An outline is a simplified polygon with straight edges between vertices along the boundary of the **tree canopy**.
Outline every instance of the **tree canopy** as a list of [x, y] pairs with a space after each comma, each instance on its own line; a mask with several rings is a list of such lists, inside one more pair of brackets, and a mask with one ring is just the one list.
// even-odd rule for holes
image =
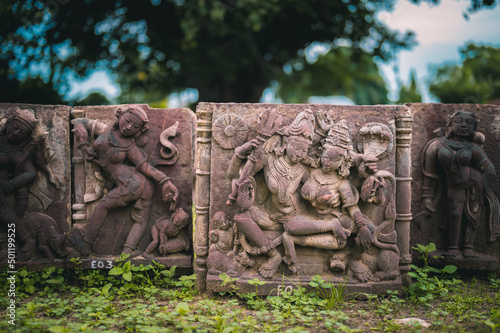
[[[55, 93], [54, 101], [67, 93], [70, 80], [88, 76], [95, 68], [106, 68], [116, 76], [122, 91], [119, 102], [140, 102], [163, 99], [168, 94], [190, 88], [197, 89], [200, 101], [256, 102], [272, 80], [284, 84], [280, 91], [287, 101], [291, 91], [299, 91], [291, 78], [297, 78], [298, 85], [310, 82], [322, 92], [345, 93], [364, 103], [368, 101], [383, 102], [383, 98], [368, 98], [367, 96], [383, 95], [380, 77], [375, 72], [376, 67], [369, 58], [377, 57], [387, 61], [399, 50], [412, 47], [415, 43], [413, 32], [392, 31], [375, 16], [379, 10], [391, 10], [396, 0], [341, 0], [337, 1], [299, 0], [119, 0], [107, 1], [89, 0], [79, 1], [57, 0], [7, 0], [0, 3], [0, 86], [3, 92], [1, 101], [19, 100], [45, 103], [47, 98]], [[308, 62], [307, 50], [315, 42], [320, 43], [331, 51], [316, 62]], [[34, 80], [43, 81], [46, 93], [41, 96], [26, 93], [22, 85]], [[347, 64], [337, 63], [337, 67], [347, 66], [340, 71], [327, 61], [343, 61], [347, 57], [351, 61]], [[359, 75], [344, 86], [342, 82], [348, 76], [348, 69]], [[361, 93], [356, 85], [366, 83], [369, 91]], [[321, 74], [320, 78], [311, 81], [312, 75]], [[292, 68], [292, 73], [284, 74], [285, 68]], [[473, 4], [486, 1], [471, 0]]]
[[436, 67], [429, 88], [430, 92], [438, 98], [444, 103], [486, 103], [500, 100], [500, 47], [480, 46], [472, 44], [468, 44], [460, 51], [463, 59], [462, 64], [447, 64], [443, 66]]

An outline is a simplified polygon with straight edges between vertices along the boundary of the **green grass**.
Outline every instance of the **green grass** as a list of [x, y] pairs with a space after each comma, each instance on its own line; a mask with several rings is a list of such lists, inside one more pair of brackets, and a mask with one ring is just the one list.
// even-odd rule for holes
[[[346, 297], [343, 284], [334, 285], [315, 276], [310, 285], [315, 289], [310, 293], [299, 287], [293, 292], [283, 292], [278, 296], [258, 297], [258, 288], [266, 281], [255, 279], [251, 282], [255, 287], [255, 293], [239, 294], [236, 289], [232, 293], [200, 295], [195, 291], [195, 275], [175, 277], [175, 268], [167, 269], [157, 264], [145, 266], [133, 266], [124, 258], [118, 269], [90, 271], [48, 268], [41, 272], [31, 272], [24, 270], [18, 271], [17, 292], [16, 325], [12, 326], [5, 320], [0, 321], [0, 331], [33, 332], [278, 332], [366, 332], [372, 331], [417, 332], [425, 330], [418, 324], [403, 326], [395, 322], [397, 318], [417, 317], [431, 324], [430, 331], [447, 332], [463, 332], [476, 331], [491, 332], [500, 331], [500, 287], [497, 279], [492, 276], [463, 280], [455, 272], [449, 273], [428, 271], [426, 267], [417, 267], [413, 285], [403, 295], [390, 291], [384, 295], [361, 295], [355, 299]], [[1, 290], [0, 305], [2, 316], [6, 318], [8, 284], [4, 283]], [[6, 281], [6, 271], [1, 274], [1, 281]], [[233, 283], [229, 277], [225, 283]], [[422, 269], [427, 275], [420, 275]]]

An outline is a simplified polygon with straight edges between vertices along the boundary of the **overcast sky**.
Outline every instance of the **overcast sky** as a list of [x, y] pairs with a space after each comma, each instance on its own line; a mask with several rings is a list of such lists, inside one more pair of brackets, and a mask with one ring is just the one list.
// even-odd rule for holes
[[[379, 18], [391, 27], [402, 31], [411, 30], [415, 32], [419, 45], [409, 51], [400, 52], [396, 61], [398, 65], [401, 79], [408, 83], [411, 68], [416, 69], [425, 102], [436, 102], [429, 94], [425, 83], [429, 80], [429, 65], [434, 64], [442, 64], [446, 62], [457, 62], [461, 59], [459, 50], [469, 42], [492, 45], [500, 47], [500, 6], [497, 5], [494, 9], [484, 10], [469, 15], [469, 21], [462, 16], [471, 0], [462, 1], [442, 0], [441, 4], [435, 8], [426, 3], [418, 5], [412, 4], [408, 1], [399, 1], [394, 11], [389, 13], [385, 12], [379, 14]], [[396, 99], [398, 90], [396, 84], [396, 80], [393, 69], [394, 63], [380, 66], [391, 90], [390, 98]]]
[[[411, 30], [416, 33], [418, 45], [409, 51], [403, 51], [398, 54], [396, 61], [388, 64], [381, 64], [381, 70], [387, 82], [391, 99], [397, 99], [398, 88], [394, 71], [394, 63], [398, 65], [400, 77], [404, 83], [408, 82], [410, 70], [415, 68], [425, 103], [437, 101], [429, 96], [426, 83], [429, 79], [429, 66], [433, 64], [439, 65], [445, 62], [458, 62], [460, 58], [459, 49], [469, 42], [492, 45], [500, 47], [500, 6], [496, 5], [494, 9], [486, 9], [470, 15], [468, 21], [463, 16], [471, 0], [442, 0], [439, 6], [431, 6], [426, 3], [415, 5], [406, 0], [399, 0], [393, 12], [379, 12], [379, 18], [392, 28], [402, 31]], [[104, 71], [99, 71], [83, 82], [76, 82], [72, 84], [72, 90], [70, 94], [84, 96], [90, 91], [99, 89], [105, 92], [109, 98], [113, 98], [120, 94], [119, 88]], [[329, 101], [321, 99], [310, 101], [324, 103]], [[345, 104], [345, 99], [336, 99], [340, 103]]]

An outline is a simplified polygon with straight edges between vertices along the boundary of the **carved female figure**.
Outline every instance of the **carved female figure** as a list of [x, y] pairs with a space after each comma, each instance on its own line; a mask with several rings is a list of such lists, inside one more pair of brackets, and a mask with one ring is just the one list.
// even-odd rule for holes
[[[436, 191], [439, 187], [441, 180], [438, 174], [438, 165], [442, 168], [446, 176], [447, 192], [449, 209], [448, 226], [449, 239], [447, 256], [455, 257], [461, 255], [470, 258], [477, 257], [474, 251], [474, 239], [481, 216], [481, 207], [486, 197], [490, 205], [489, 224], [492, 241], [500, 236], [498, 200], [492, 190], [492, 186], [497, 180], [495, 169], [480, 144], [484, 143], [484, 135], [477, 132], [477, 121], [473, 113], [458, 110], [450, 119], [447, 125], [445, 136], [430, 141], [423, 150], [423, 168], [424, 176], [423, 189], [424, 207], [430, 214], [434, 213], [439, 197]], [[460, 244], [461, 237], [465, 240]]]
[[238, 182], [242, 183], [245, 177], [254, 176], [259, 170], [264, 170], [264, 176], [269, 195], [265, 205], [265, 219], [258, 218], [254, 216], [257, 212], [251, 209], [237, 215], [234, 219], [239, 230], [255, 245], [260, 249], [260, 253], [265, 253], [270, 257], [258, 270], [263, 277], [269, 278], [273, 276], [282, 260], [281, 256], [272, 245], [262, 230], [265, 226], [261, 223], [266, 219], [278, 225], [286, 222], [304, 209], [304, 204], [300, 199], [300, 195], [297, 191], [307, 172], [306, 164], [310, 164], [311, 160], [306, 155], [313, 142], [315, 121], [313, 113], [308, 109], [298, 115], [292, 124], [282, 130], [281, 135], [274, 135], [261, 146], [261, 141], [254, 139], [237, 148], [229, 169], [229, 174], [235, 174], [244, 160], [251, 157], [251, 170], [244, 170]]
[[[286, 255], [284, 259], [293, 273], [297, 273], [300, 268], [295, 251], [295, 244], [333, 250], [345, 248], [347, 238], [356, 227], [357, 234], [356, 242], [366, 249], [373, 243], [374, 224], [363, 215], [357, 205], [359, 198], [359, 194], [352, 184], [346, 178], [350, 173], [350, 168], [354, 160], [353, 152], [349, 150], [350, 142], [345, 121], [341, 121], [330, 130], [325, 140], [322, 141], [321, 168], [311, 169], [310, 176], [302, 187], [301, 192], [302, 197], [310, 202], [316, 211], [317, 219], [309, 219], [302, 217], [294, 217], [286, 224], [283, 239]], [[369, 268], [361, 269], [362, 264], [358, 262], [355, 273], [359, 279], [366, 281], [370, 277]], [[339, 260], [338, 256], [334, 256], [330, 265], [333, 270], [345, 270], [344, 260]]]
[[22, 110], [18, 109], [12, 116], [8, 118], [5, 124], [0, 130], [0, 221], [6, 226], [15, 225], [16, 233], [16, 237], [24, 244], [18, 254], [17, 261], [25, 261], [31, 258], [35, 250], [36, 243], [24, 225], [20, 220], [28, 204], [28, 185], [34, 181], [37, 175], [37, 171], [35, 165], [36, 156], [38, 152], [38, 145], [42, 144], [43, 138], [34, 138], [32, 135], [38, 122], [34, 115], [34, 110]]
[[109, 191], [96, 205], [93, 214], [88, 223], [86, 234], [83, 239], [73, 237], [71, 240], [76, 249], [84, 256], [90, 255], [93, 244], [106, 220], [107, 215], [110, 209], [132, 205], [131, 214], [134, 223], [128, 235], [124, 248], [124, 253], [130, 253], [134, 252], [146, 229], [154, 192], [153, 179], [161, 185], [164, 201], [171, 200], [171, 211], [175, 210], [178, 190], [171, 182], [170, 178], [147, 162], [147, 157], [140, 147], [146, 138], [144, 134], [148, 128], [148, 118], [144, 110], [138, 106], [130, 105], [119, 109], [116, 113], [117, 119], [111, 127], [94, 120], [82, 118], [74, 120], [74, 130], [78, 148], [81, 150], [87, 160], [92, 161], [98, 165], [106, 181]]

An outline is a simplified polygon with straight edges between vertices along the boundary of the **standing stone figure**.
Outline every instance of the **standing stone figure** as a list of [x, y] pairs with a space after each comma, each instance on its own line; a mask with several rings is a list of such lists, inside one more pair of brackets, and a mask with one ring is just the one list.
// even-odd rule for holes
[[[500, 235], [499, 208], [498, 199], [493, 192], [494, 184], [497, 180], [495, 169], [482, 148], [485, 139], [482, 133], [477, 132], [477, 121], [473, 113], [458, 110], [450, 119], [446, 128], [445, 136], [431, 140], [423, 150], [423, 171], [424, 175], [423, 190], [423, 200], [424, 210], [431, 214], [435, 211], [441, 191], [441, 187], [447, 186], [448, 210], [449, 214], [447, 224], [448, 236], [448, 251], [444, 254], [450, 257], [458, 257], [462, 255], [467, 258], [474, 258], [478, 256], [474, 251], [474, 240], [481, 218], [483, 207], [487, 200], [489, 205], [488, 224], [490, 235], [490, 241], [496, 240]], [[440, 170], [444, 171], [446, 180], [439, 176]], [[446, 185], [442, 184], [443, 179]]]
[[134, 224], [128, 234], [123, 252], [129, 254], [137, 254], [137, 247], [146, 230], [154, 193], [153, 180], [162, 185], [162, 196], [165, 201], [171, 201], [170, 210], [174, 211], [177, 203], [178, 191], [167, 175], [152, 166], [148, 161], [148, 157], [141, 148], [147, 140], [146, 133], [148, 129], [148, 118], [145, 111], [140, 106], [130, 105], [119, 109], [116, 113], [116, 120], [111, 127], [94, 120], [82, 118], [74, 120], [74, 130], [77, 146], [82, 152], [87, 160], [92, 161], [98, 165], [106, 182], [108, 191], [95, 207], [94, 212], [88, 224], [86, 233], [82, 239], [77, 235], [70, 238], [74, 246], [82, 256], [88, 256], [92, 250], [92, 246], [105, 222], [110, 209], [132, 205], [131, 214]]
[[51, 153], [46, 141], [47, 133], [42, 133], [39, 129], [34, 110], [25, 110], [17, 109], [15, 113], [7, 119], [0, 131], [0, 222], [6, 226], [15, 224], [16, 237], [23, 245], [18, 253], [17, 260], [22, 262], [33, 258], [36, 248], [36, 242], [25, 225], [21, 221], [28, 205], [29, 193], [29, 187], [35, 180], [37, 176], [37, 169], [44, 170], [49, 176], [49, 181], [59, 189], [59, 182], [50, 169], [48, 165]]

